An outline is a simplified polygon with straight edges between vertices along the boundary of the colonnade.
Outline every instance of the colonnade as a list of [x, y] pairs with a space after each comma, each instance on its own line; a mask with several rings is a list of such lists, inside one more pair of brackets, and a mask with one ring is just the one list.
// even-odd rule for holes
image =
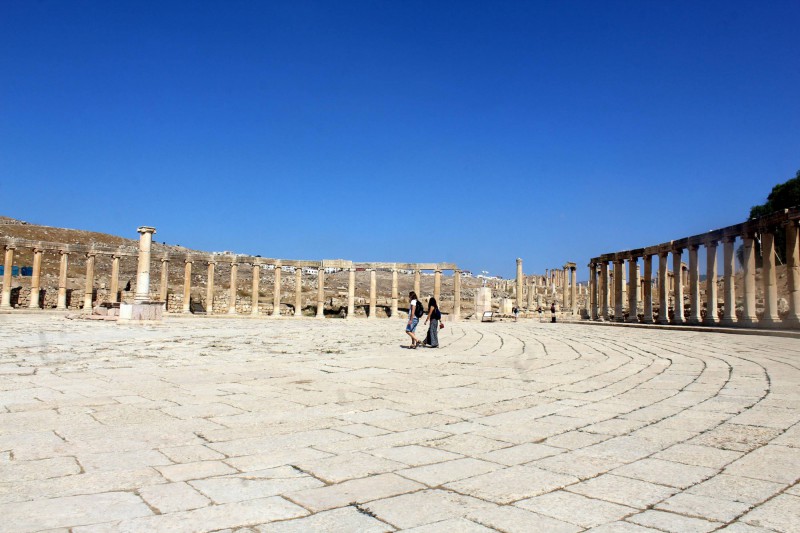
[[[788, 209], [739, 224], [654, 246], [608, 254], [591, 259], [589, 266], [591, 302], [591, 318], [595, 320], [613, 320], [620, 321], [668, 324], [712, 325], [774, 327], [800, 327], [800, 209]], [[779, 316], [777, 286], [775, 237], [780, 231], [786, 236], [787, 295], [788, 311], [783, 317]], [[736, 244], [739, 239], [742, 243], [743, 253], [742, 313], [737, 316], [735, 278]], [[760, 242], [762, 262], [763, 311], [759, 317], [756, 312], [756, 266], [757, 242]], [[722, 312], [718, 312], [718, 246], [723, 246], [723, 269]], [[639, 282], [637, 266], [640, 258], [643, 262], [643, 302], [637, 289]], [[627, 301], [622, 297], [625, 262], [629, 268]], [[701, 282], [701, 267], [698, 253], [702, 247], [705, 252], [705, 280]], [[658, 283], [654, 284], [653, 257], [658, 257]], [[654, 314], [653, 286], [657, 286], [658, 315]], [[684, 276], [683, 251], [688, 253], [688, 276]], [[689, 301], [688, 315], [684, 307], [685, 291]], [[670, 261], [672, 265], [672, 286], [668, 283]], [[672, 315], [668, 312], [670, 295], [673, 301]], [[705, 299], [701, 300], [701, 288], [705, 284]], [[611, 278], [615, 284], [612, 301]], [[642, 316], [638, 312], [641, 303], [643, 310]]]
[[516, 305], [520, 308], [532, 309], [540, 304], [532, 299], [540, 287], [545, 288], [544, 292], [556, 296], [556, 283], [560, 283], [562, 294], [560, 305], [561, 310], [573, 314], [578, 314], [578, 302], [577, 265], [573, 262], [566, 263], [561, 270], [547, 269], [545, 275], [534, 275], [524, 276], [522, 266], [523, 260], [519, 258], [516, 261]]
[[398, 275], [400, 271], [413, 273], [414, 291], [421, 296], [421, 272], [434, 271], [433, 296], [441, 302], [442, 273], [449, 270], [453, 272], [453, 310], [450, 320], [459, 320], [461, 313], [461, 270], [453, 263], [359, 263], [343, 260], [310, 261], [274, 259], [232, 254], [186, 253], [164, 252], [153, 254], [151, 248], [154, 228], [140, 227], [139, 247], [117, 247], [74, 245], [47, 243], [0, 237], [0, 243], [5, 251], [0, 309], [11, 309], [12, 270], [15, 260], [15, 252], [21, 248], [33, 249], [33, 272], [31, 278], [31, 293], [28, 308], [41, 308], [39, 297], [43, 253], [47, 251], [58, 253], [60, 258], [57, 309], [67, 310], [67, 284], [70, 255], [83, 254], [86, 260], [83, 309], [92, 309], [96, 275], [95, 258], [99, 255], [111, 256], [111, 303], [118, 303], [120, 259], [127, 256], [137, 258], [136, 292], [133, 299], [138, 302], [151, 300], [150, 287], [150, 268], [153, 261], [160, 262], [160, 284], [155, 299], [166, 302], [168, 296], [170, 264], [174, 262], [183, 263], [182, 313], [191, 313], [192, 278], [195, 264], [206, 267], [206, 315], [214, 312], [214, 284], [216, 269], [222, 263], [230, 266], [230, 285], [227, 314], [237, 314], [236, 299], [239, 283], [239, 265], [248, 264], [252, 267], [250, 315], [260, 316], [258, 301], [262, 269], [267, 268], [274, 270], [273, 287], [272, 316], [281, 316], [282, 269], [294, 270], [294, 283], [293, 316], [301, 316], [303, 301], [302, 292], [303, 270], [313, 270], [317, 283], [316, 299], [316, 317], [324, 317], [326, 271], [348, 271], [347, 318], [355, 317], [355, 290], [356, 272], [369, 271], [368, 319], [376, 319], [378, 306], [377, 271], [391, 271], [391, 297], [388, 316], [395, 318], [399, 317]]

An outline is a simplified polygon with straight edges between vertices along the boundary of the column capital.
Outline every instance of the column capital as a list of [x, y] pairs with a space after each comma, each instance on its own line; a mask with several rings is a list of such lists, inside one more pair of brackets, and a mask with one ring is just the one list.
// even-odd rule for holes
[[715, 238], [708, 238], [703, 241], [703, 244], [706, 248], [715, 247], [718, 245], [719, 240]]
[[137, 228], [137, 232], [141, 234], [149, 233], [150, 234], [155, 234], [157, 230], [153, 227], [146, 226], [142, 226]]
[[274, 268], [280, 268], [283, 266], [282, 261], [278, 260], [276, 260], [273, 264]]
[[184, 263], [187, 264], [191, 264], [195, 261], [193, 260], [195, 259], [188, 257], [184, 259]]
[[[170, 258], [168, 257], [161, 257], [160, 260], [163, 263], [168, 263], [170, 262]], [[113, 255], [112, 257], [116, 258], [121, 257], [118, 255]]]
[[63, 248], [58, 250], [60, 255], [69, 255], [70, 253], [71, 252], [67, 249]]
[[348, 269], [349, 272], [356, 272], [356, 267], [352, 266], [351, 265]]
[[17, 244], [13, 242], [12, 242], [5, 244], [5, 249], [8, 250], [13, 250], [17, 249]]
[[675, 246], [677, 247], [673, 247], [671, 250], [672, 253], [677, 255], [682, 253], [684, 249], [682, 246]]
[[699, 243], [690, 243], [687, 248], [691, 251], [696, 251], [699, 249], [700, 245]]

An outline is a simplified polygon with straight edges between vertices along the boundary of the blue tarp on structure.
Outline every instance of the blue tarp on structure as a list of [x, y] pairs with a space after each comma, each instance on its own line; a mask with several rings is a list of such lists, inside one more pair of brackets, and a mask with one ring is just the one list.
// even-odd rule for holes
[[[32, 267], [22, 267], [22, 271], [21, 276], [32, 276]], [[20, 266], [12, 266], [12, 276], [20, 276]], [[0, 276], [4, 275], [4, 266], [0, 264]]]

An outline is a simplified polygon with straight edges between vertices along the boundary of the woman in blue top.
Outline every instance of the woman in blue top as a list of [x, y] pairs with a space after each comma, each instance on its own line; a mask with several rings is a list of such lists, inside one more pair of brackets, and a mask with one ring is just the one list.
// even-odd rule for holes
[[431, 297], [428, 303], [428, 312], [425, 321], [426, 325], [430, 320], [430, 325], [423, 345], [427, 345], [433, 348], [438, 348], [439, 343], [438, 338], [439, 323], [441, 319], [441, 313], [435, 298]]

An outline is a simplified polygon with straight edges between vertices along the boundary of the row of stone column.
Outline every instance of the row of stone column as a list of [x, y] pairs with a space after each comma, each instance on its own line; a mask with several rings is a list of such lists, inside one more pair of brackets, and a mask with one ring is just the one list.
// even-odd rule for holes
[[[577, 271], [575, 263], [568, 263], [563, 266], [563, 271], [552, 270], [548, 269], [544, 278], [547, 283], [554, 283], [557, 279], [562, 285], [562, 296], [561, 307], [564, 311], [568, 310], [573, 314], [577, 314], [578, 310], [577, 297]], [[528, 309], [532, 309], [533, 305], [533, 293], [536, 288], [536, 280], [539, 276], [532, 276], [533, 282], [528, 284], [527, 301], [523, 301], [524, 296], [525, 280], [522, 267], [522, 259], [517, 258], [516, 263], [516, 305], [521, 308], [526, 304]], [[555, 296], [555, 289], [553, 293]]]
[[[149, 301], [150, 261], [150, 246], [152, 232], [141, 231], [139, 261], [135, 301]], [[3, 283], [0, 299], [0, 308], [11, 308], [11, 280], [16, 246], [12, 244], [5, 247]], [[41, 305], [39, 299], [42, 261], [44, 249], [34, 248], [29, 308], [37, 308]], [[60, 258], [57, 309], [67, 310], [67, 279], [70, 250], [59, 250]], [[94, 287], [95, 259], [98, 252], [87, 252], [86, 257], [86, 271], [83, 309], [91, 310]], [[190, 313], [191, 281], [194, 258], [184, 260], [183, 313]], [[282, 263], [276, 261], [274, 268], [273, 316], [280, 316]], [[207, 314], [213, 313], [214, 280], [217, 261], [207, 261], [207, 285], [206, 290]], [[238, 284], [238, 262], [231, 261], [230, 294], [227, 313], [236, 314], [236, 291]], [[261, 263], [253, 263], [251, 315], [259, 315], [258, 300]], [[112, 265], [110, 291], [113, 303], [119, 301], [119, 275], [120, 255], [112, 255]], [[325, 297], [324, 292], [325, 268], [321, 266], [317, 270], [318, 284], [316, 302], [316, 317], [323, 317]], [[377, 309], [377, 290], [376, 269], [369, 269], [370, 276], [369, 318], [375, 318]], [[295, 285], [294, 316], [300, 316], [302, 305], [302, 267], [295, 267]], [[167, 296], [170, 258], [161, 258], [161, 272], [159, 299], [166, 302]], [[453, 318], [460, 319], [461, 293], [461, 276], [459, 270], [454, 270], [454, 307]], [[348, 317], [353, 317], [355, 310], [355, 267], [349, 267]], [[391, 316], [398, 317], [398, 269], [392, 269]], [[434, 274], [434, 297], [440, 301], [442, 271], [436, 270]], [[420, 270], [414, 270], [414, 291], [420, 295]]]
[[[785, 228], [787, 244], [787, 265], [789, 313], [783, 321], [779, 318], [775, 255], [775, 230], [761, 232], [762, 264], [762, 276], [764, 296], [764, 314], [759, 320], [756, 314], [756, 258], [755, 235], [751, 233], [742, 236], [744, 256], [743, 267], [743, 313], [739, 319], [736, 315], [734, 276], [735, 272], [735, 242], [738, 235], [728, 235], [723, 238], [723, 316], [717, 314], [718, 286], [717, 240], [709, 239], [702, 243], [688, 244], [689, 263], [688, 267], [690, 310], [688, 318], [684, 316], [684, 278], [681, 274], [683, 249], [679, 247], [659, 251], [658, 294], [659, 311], [658, 322], [662, 324], [715, 324], [775, 327], [781, 325], [800, 327], [800, 241], [797, 221], [791, 221]], [[629, 275], [628, 303], [628, 322], [639, 322], [637, 311], [639, 303], [636, 287], [638, 258], [642, 257], [644, 265], [644, 283], [643, 322], [653, 323], [653, 253], [640, 256], [618, 257], [613, 260], [616, 302], [610, 302], [609, 260], [594, 260], [589, 264], [592, 319], [609, 321], [613, 304], [615, 321], [624, 321], [623, 282], [624, 262], [628, 261]], [[698, 259], [699, 246], [706, 247], [706, 315], [702, 318], [700, 295], [700, 267]], [[672, 319], [668, 315], [668, 260], [671, 253], [673, 268], [673, 288], [674, 310]]]

